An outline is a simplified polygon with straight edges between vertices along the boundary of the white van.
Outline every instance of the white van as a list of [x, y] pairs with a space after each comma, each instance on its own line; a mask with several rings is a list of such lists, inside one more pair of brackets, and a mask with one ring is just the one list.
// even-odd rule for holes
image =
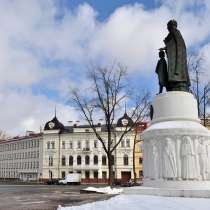
[[59, 184], [67, 185], [68, 184], [80, 184], [81, 180], [81, 174], [77, 173], [73, 173], [69, 174], [66, 174], [68, 175], [64, 178], [66, 179], [60, 180], [59, 179]]

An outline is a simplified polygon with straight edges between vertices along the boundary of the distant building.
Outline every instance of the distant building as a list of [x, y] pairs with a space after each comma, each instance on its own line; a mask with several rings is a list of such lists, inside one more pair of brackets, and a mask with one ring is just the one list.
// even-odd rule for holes
[[[82, 182], [101, 183], [106, 182], [108, 177], [108, 161], [105, 153], [102, 147], [101, 142], [97, 140], [91, 128], [87, 125], [81, 125], [65, 126], [55, 117], [45, 124], [43, 133], [39, 134], [30, 133], [23, 137], [19, 137], [0, 142], [0, 178], [6, 179], [37, 180], [60, 179], [65, 177], [69, 173], [81, 173]], [[134, 177], [133, 172], [133, 149], [135, 132], [133, 130], [126, 135], [118, 146], [113, 155], [114, 161], [113, 167], [115, 180], [124, 182]], [[128, 123], [132, 123], [132, 121], [125, 112], [123, 117], [119, 119], [115, 128], [118, 134], [113, 139], [115, 143], [123, 131], [125, 122]], [[141, 164], [142, 158], [141, 150], [137, 149], [135, 153], [138, 157], [136, 163], [137, 179], [142, 175], [142, 168]], [[96, 129], [105, 140], [107, 136], [106, 128], [104, 125], [98, 124]], [[138, 132], [138, 139], [140, 138]], [[135, 147], [140, 148], [140, 146]]]
[[8, 140], [2, 141], [0, 141], [0, 178], [18, 179], [25, 180], [38, 180], [40, 177], [42, 166], [41, 167], [42, 149], [43, 135], [41, 134], [34, 134], [30, 134], [22, 137], [16, 137]]
[[[206, 116], [205, 123], [205, 127], [207, 127], [210, 131], [210, 116], [208, 116], [207, 118]], [[205, 119], [201, 118], [201, 124], [204, 125], [204, 120]]]
[[141, 134], [147, 127], [147, 123], [145, 122], [141, 122], [136, 125], [138, 126], [136, 126], [134, 131], [137, 133], [135, 141], [136, 146], [135, 147], [135, 156], [134, 154], [135, 160], [135, 170], [137, 177], [137, 179], [143, 179], [143, 159], [142, 146], [143, 140], [142, 142]]

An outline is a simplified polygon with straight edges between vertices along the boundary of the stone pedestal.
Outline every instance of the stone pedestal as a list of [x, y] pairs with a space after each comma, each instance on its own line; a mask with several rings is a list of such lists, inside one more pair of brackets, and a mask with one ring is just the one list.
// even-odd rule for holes
[[143, 164], [144, 178], [143, 185], [147, 187], [153, 187], [163, 189], [176, 189], [183, 190], [188, 189], [197, 190], [210, 189], [210, 131], [201, 125], [198, 116], [197, 102], [193, 95], [189, 93], [180, 91], [172, 91], [157, 95], [153, 102], [153, 118], [151, 124], [148, 129], [145, 130], [142, 135], [143, 141]]

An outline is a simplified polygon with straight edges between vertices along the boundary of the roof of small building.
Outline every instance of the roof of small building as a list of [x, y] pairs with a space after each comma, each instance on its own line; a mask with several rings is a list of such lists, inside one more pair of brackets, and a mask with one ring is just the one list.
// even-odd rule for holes
[[46, 123], [44, 127], [44, 130], [65, 130], [65, 126], [58, 120], [56, 116], [54, 116], [54, 118]]
[[127, 114], [126, 111], [122, 117], [118, 119], [116, 126], [118, 127], [131, 126], [132, 126], [134, 122], [133, 121]]

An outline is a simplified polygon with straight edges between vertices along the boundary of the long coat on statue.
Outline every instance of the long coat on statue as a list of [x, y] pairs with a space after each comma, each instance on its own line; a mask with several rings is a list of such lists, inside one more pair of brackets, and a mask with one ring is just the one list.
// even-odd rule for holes
[[169, 32], [168, 36], [165, 38], [164, 42], [166, 46], [166, 50], [168, 61], [168, 81], [171, 82], [185, 82], [189, 87], [190, 85], [190, 81], [187, 68], [187, 56], [185, 43], [183, 38], [179, 30], [175, 29], [173, 31]]
[[158, 75], [159, 83], [160, 85], [166, 87], [168, 81], [167, 64], [165, 58], [163, 58], [159, 59], [159, 60], [156, 67], [156, 71], [155, 71]]

